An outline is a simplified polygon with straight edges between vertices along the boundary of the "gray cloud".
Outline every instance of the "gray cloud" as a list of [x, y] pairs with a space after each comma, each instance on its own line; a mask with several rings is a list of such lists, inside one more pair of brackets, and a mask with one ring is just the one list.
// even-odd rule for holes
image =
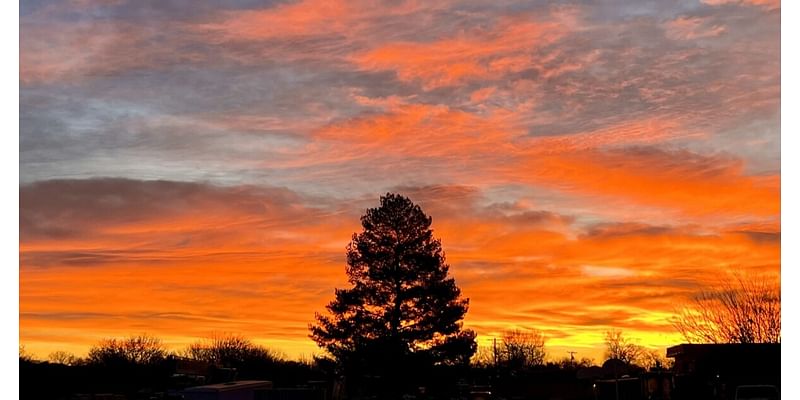
[[[294, 206], [301, 207], [306, 203], [306, 199], [284, 188], [242, 186], [238, 187], [222, 187], [200, 183], [161, 181], [143, 181], [113, 178], [99, 178], [83, 180], [54, 180], [37, 182], [20, 187], [20, 236], [23, 241], [50, 238], [80, 237], [114, 225], [173, 219], [177, 217], [196, 214], [201, 215], [209, 211], [224, 213], [232, 211], [266, 218], [275, 217], [290, 219], [303, 217]], [[72, 256], [82, 258], [92, 255], [79, 252]], [[107, 257], [124, 257], [124, 255], [100, 254]]]

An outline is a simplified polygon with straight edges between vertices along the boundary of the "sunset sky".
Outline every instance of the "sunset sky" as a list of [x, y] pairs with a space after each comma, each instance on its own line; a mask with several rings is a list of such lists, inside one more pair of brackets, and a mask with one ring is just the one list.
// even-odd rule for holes
[[308, 337], [308, 325], [345, 283], [345, 245], [360, 228], [359, 217], [387, 191], [405, 194], [433, 218], [434, 235], [441, 239], [452, 273], [471, 305], [465, 321], [484, 345], [510, 328], [543, 330], [551, 359], [568, 356], [567, 349], [601, 363], [603, 333], [614, 328], [657, 350], [682, 341], [668, 321], [676, 307], [729, 270], [780, 274], [780, 3], [767, 0], [549, 2], [517, 1], [224, 1], [222, 6], [191, 1], [77, 0], [54, 2], [24, 0], [20, 4], [20, 307], [20, 343], [41, 359], [56, 349], [83, 354], [100, 339], [146, 333], [159, 337], [173, 350], [214, 333], [238, 333], [294, 357], [321, 352]]

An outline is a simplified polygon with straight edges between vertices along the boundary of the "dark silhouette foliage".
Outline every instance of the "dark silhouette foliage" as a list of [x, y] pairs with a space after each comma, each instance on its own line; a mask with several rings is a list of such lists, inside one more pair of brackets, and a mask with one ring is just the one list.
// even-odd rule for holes
[[88, 364], [105, 366], [134, 365], [152, 365], [157, 364], [165, 360], [168, 353], [161, 340], [151, 336], [143, 335], [129, 337], [125, 339], [116, 339], [118, 338], [105, 339], [95, 346], [90, 349], [86, 360]]
[[553, 365], [561, 369], [565, 370], [574, 369], [589, 368], [594, 366], [594, 359], [587, 357], [582, 357], [577, 359], [570, 357], [563, 357], [554, 362], [548, 363], [548, 365]]
[[228, 335], [202, 340], [190, 346], [198, 357], [208, 361], [209, 369], [196, 369], [203, 377], [202, 381], [187, 378], [178, 369], [184, 358], [164, 352], [160, 339], [148, 336], [136, 336], [125, 339], [105, 339], [90, 349], [90, 357], [85, 361], [65, 351], [57, 351], [50, 354], [50, 361], [35, 360], [20, 348], [20, 399], [58, 399], [77, 398], [74, 394], [113, 393], [131, 399], [145, 399], [160, 398], [163, 393], [195, 385], [220, 383], [235, 379], [243, 380], [260, 379], [272, 381], [276, 387], [292, 388], [307, 384], [311, 381], [333, 381], [333, 374], [325, 359], [317, 358], [303, 362], [291, 361], [240, 336]]
[[185, 352], [187, 357], [221, 367], [239, 367], [246, 363], [256, 361], [275, 362], [281, 360], [282, 356], [262, 346], [257, 345], [242, 336], [234, 335], [220, 335], [208, 338], [189, 345]]
[[327, 307], [329, 315], [316, 314], [317, 323], [310, 327], [312, 339], [347, 367], [382, 375], [391, 375], [400, 371], [423, 371], [423, 366], [467, 364], [476, 348], [474, 331], [462, 330], [462, 320], [468, 308], [468, 299], [464, 299], [453, 278], [447, 275], [449, 268], [439, 240], [433, 237], [430, 217], [406, 197], [390, 193], [380, 198], [380, 207], [369, 209], [361, 219], [363, 231], [354, 235], [347, 249], [347, 266], [346, 271], [351, 288], [335, 290], [335, 299]]
[[[24, 398], [62, 398], [65, 393], [87, 392], [94, 393], [113, 392], [131, 394], [143, 388], [165, 388], [173, 367], [171, 357], [160, 339], [146, 335], [105, 339], [90, 348], [87, 356], [84, 361], [67, 352], [55, 352], [50, 355], [51, 362], [33, 361], [20, 364], [21, 376], [24, 367], [26, 377], [20, 380], [21, 393], [25, 392]], [[52, 385], [36, 385], [36, 379], [52, 382]]]
[[183, 351], [183, 356], [190, 359], [207, 363], [213, 370], [224, 374], [223, 369], [234, 369], [226, 373], [233, 373], [237, 379], [276, 379], [281, 369], [286, 370], [289, 364], [301, 364], [290, 361], [286, 361], [282, 355], [265, 347], [256, 344], [244, 337], [236, 335], [216, 335], [209, 338], [204, 339], [190, 345]]

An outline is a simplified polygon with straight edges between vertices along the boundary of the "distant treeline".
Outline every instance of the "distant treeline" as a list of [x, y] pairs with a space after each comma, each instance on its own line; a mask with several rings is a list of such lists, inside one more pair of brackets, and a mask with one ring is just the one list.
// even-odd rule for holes
[[[163, 394], [189, 386], [235, 380], [270, 380], [277, 387], [299, 387], [314, 381], [326, 382], [330, 391], [337, 380], [341, 380], [341, 369], [332, 357], [314, 356], [300, 360], [290, 360], [281, 352], [263, 347], [239, 335], [220, 335], [198, 341], [179, 351], [169, 351], [161, 340], [148, 334], [124, 338], [105, 339], [90, 348], [85, 358], [61, 351], [52, 352], [46, 361], [34, 360], [20, 347], [20, 388], [23, 399], [68, 399], [74, 393], [119, 393], [131, 398], [151, 398], [157, 393]], [[545, 349], [546, 339], [539, 330], [509, 330], [493, 346], [481, 349], [468, 365], [439, 365], [425, 371], [405, 371], [407, 378], [435, 393], [452, 391], [460, 384], [480, 385], [497, 384], [499, 380], [507, 388], [523, 384], [526, 379], [569, 380], [574, 379], [576, 371], [594, 366], [593, 359], [565, 357], [548, 361]], [[620, 332], [608, 332], [606, 336], [607, 357], [620, 359], [633, 366], [638, 363], [647, 367], [662, 366], [658, 355], [634, 344]], [[381, 381], [367, 374], [351, 380], [350, 384], [366, 388]], [[203, 380], [199, 381], [191, 375], [203, 375]]]
[[[35, 360], [20, 347], [20, 390], [22, 398], [39, 399], [53, 399], [66, 398], [73, 393], [120, 393], [132, 398], [148, 398], [148, 393], [156, 393], [204, 383], [212, 383], [233, 380], [271, 380], [276, 386], [293, 387], [315, 380], [328, 380], [327, 371], [333, 371], [326, 364], [327, 359], [319, 358], [300, 361], [290, 360], [280, 353], [256, 344], [246, 338], [235, 335], [217, 336], [199, 341], [180, 351], [169, 351], [160, 339], [145, 334], [121, 339], [106, 339], [91, 348], [85, 358], [61, 351], [52, 352], [46, 361]], [[191, 371], [181, 374], [187, 362]], [[193, 375], [204, 376], [203, 380], [192, 379]]]
[[[105, 338], [89, 349], [87, 356], [83, 357], [64, 351], [56, 351], [49, 354], [46, 360], [35, 359], [20, 345], [20, 361], [32, 363], [43, 362], [68, 366], [97, 366], [109, 368], [134, 365], [151, 366], [174, 360], [192, 360], [202, 362], [215, 367], [236, 369], [239, 374], [246, 374], [269, 365], [294, 364], [310, 367], [335, 363], [333, 359], [324, 355], [301, 356], [298, 360], [290, 360], [284, 352], [262, 346], [243, 336], [230, 334], [217, 335], [197, 341], [180, 350], [168, 350], [161, 339], [146, 334], [122, 338]], [[504, 332], [501, 337], [490, 346], [481, 346], [471, 360], [471, 365], [475, 367], [503, 366], [507, 368], [517, 369], [544, 366], [568, 368], [573, 366], [588, 367], [599, 364], [593, 359], [586, 357], [575, 358], [574, 355], [551, 359], [546, 352], [546, 336], [537, 329], [517, 329]], [[660, 366], [669, 361], [658, 351], [639, 345], [619, 331], [607, 331], [605, 335], [605, 360], [615, 358], [631, 364], [649, 368]]]

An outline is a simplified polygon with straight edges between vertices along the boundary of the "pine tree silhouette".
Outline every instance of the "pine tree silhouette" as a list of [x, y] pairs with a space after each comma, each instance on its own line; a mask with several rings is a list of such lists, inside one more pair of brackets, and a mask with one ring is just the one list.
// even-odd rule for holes
[[361, 219], [363, 231], [354, 235], [347, 249], [347, 266], [346, 271], [351, 288], [335, 290], [335, 299], [327, 307], [329, 315], [316, 314], [317, 324], [310, 326], [311, 338], [335, 357], [351, 374], [356, 373], [380, 376], [381, 384], [391, 386], [399, 379], [409, 382], [411, 371], [421, 371], [432, 365], [467, 364], [476, 350], [475, 333], [470, 330], [462, 330], [462, 320], [468, 308], [468, 299], [463, 298], [453, 278], [448, 276], [449, 267], [446, 263], [440, 240], [434, 238], [431, 228], [432, 219], [406, 197], [389, 193], [380, 198], [380, 207], [369, 209]]

